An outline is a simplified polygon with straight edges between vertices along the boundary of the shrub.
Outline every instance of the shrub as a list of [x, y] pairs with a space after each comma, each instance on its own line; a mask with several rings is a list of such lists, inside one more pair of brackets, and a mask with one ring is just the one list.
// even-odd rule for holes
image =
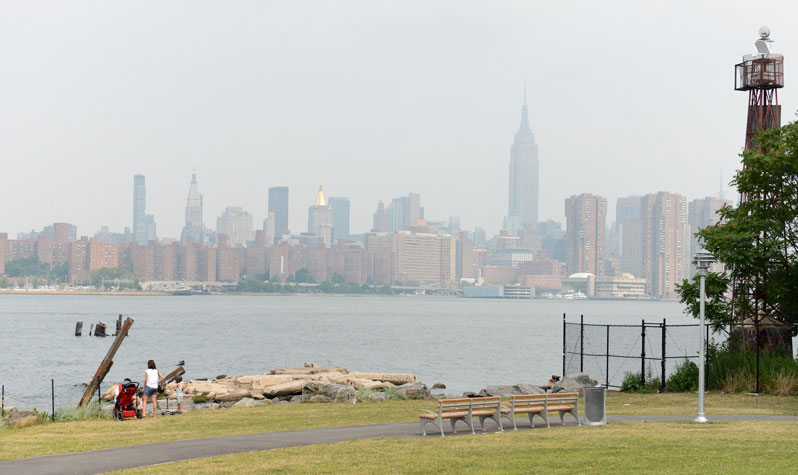
[[658, 392], [661, 386], [661, 379], [648, 377], [644, 386], [642, 383], [641, 373], [626, 372], [622, 383], [621, 392], [628, 392], [653, 393]]
[[365, 402], [371, 400], [371, 396], [375, 393], [372, 389], [366, 388], [362, 388], [358, 390], [358, 394], [357, 398], [358, 402]]
[[[728, 343], [718, 346], [710, 346], [707, 365], [707, 388], [735, 392], [752, 391], [756, 389], [757, 362], [755, 352], [744, 350], [731, 337]], [[759, 374], [760, 390], [778, 394], [789, 389], [790, 380], [798, 378], [798, 363], [789, 356], [779, 353], [772, 353], [762, 350], [759, 356]]]
[[666, 385], [666, 391], [683, 392], [688, 392], [697, 390], [698, 386], [698, 367], [693, 361], [685, 360], [676, 367], [676, 371], [667, 378]]
[[384, 390], [385, 394], [387, 394], [390, 400], [403, 400], [407, 399], [407, 396], [398, 392], [392, 387], [386, 387]]

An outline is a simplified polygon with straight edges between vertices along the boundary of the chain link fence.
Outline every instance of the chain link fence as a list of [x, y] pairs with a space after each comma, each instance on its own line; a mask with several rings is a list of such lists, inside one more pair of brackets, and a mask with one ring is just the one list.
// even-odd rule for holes
[[[660, 383], [660, 390], [664, 391], [667, 378], [683, 360], [697, 360], [700, 343], [699, 324], [668, 324], [666, 319], [654, 321], [641, 319], [641, 324], [605, 324], [585, 323], [584, 315], [580, 317], [578, 322], [569, 322], [564, 313], [562, 330], [563, 354], [562, 370], [564, 375], [579, 372], [587, 373], [595, 380], [609, 388], [620, 388], [626, 373], [640, 374], [643, 385], [657, 378]], [[707, 342], [714, 335], [707, 326]]]

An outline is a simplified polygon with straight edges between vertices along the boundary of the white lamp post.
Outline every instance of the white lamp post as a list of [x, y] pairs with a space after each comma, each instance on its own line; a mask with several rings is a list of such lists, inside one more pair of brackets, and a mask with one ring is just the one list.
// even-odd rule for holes
[[700, 278], [700, 298], [699, 303], [700, 331], [699, 370], [698, 392], [699, 396], [699, 403], [698, 414], [694, 421], [696, 423], [707, 423], [709, 422], [705, 415], [704, 408], [705, 368], [705, 348], [706, 344], [705, 339], [706, 332], [705, 325], [705, 282], [709, 267], [713, 260], [711, 253], [702, 248], [696, 254], [694, 258], [694, 263], [696, 267], [696, 272]]

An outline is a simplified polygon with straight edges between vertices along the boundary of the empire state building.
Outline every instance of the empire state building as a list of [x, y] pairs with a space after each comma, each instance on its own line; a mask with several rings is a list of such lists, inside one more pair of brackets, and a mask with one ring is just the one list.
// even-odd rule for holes
[[526, 225], [535, 226], [538, 221], [539, 195], [539, 173], [538, 150], [534, 135], [530, 129], [528, 121], [528, 114], [525, 95], [522, 111], [520, 128], [515, 135], [514, 142], [511, 148], [511, 155], [509, 169], [509, 194], [508, 221], [513, 221], [517, 223], [513, 231], [517, 232]]

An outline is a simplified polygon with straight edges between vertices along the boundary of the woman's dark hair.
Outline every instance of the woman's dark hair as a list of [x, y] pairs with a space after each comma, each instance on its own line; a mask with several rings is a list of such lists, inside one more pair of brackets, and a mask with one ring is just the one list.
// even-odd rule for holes
[[174, 380], [177, 384], [178, 383], [182, 382], [182, 378], [181, 376], [177, 376]]
[[155, 360], [149, 360], [147, 364], [149, 370], [150, 369], [156, 369], [156, 365], [154, 361]]

